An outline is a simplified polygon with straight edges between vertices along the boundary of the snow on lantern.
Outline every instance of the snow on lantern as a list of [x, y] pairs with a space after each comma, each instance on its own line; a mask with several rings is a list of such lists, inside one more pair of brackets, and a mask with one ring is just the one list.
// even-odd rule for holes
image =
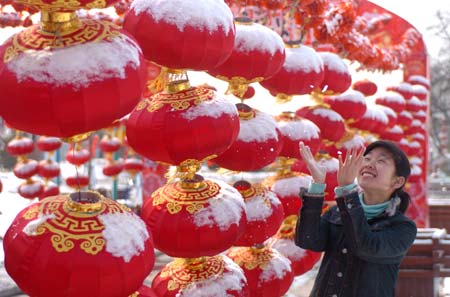
[[261, 247], [243, 247], [230, 250], [227, 254], [230, 258], [242, 268], [248, 283], [250, 294], [250, 296], [273, 297], [281, 297], [287, 292], [293, 280], [293, 275], [290, 261], [276, 250], [267, 246], [263, 246]]
[[154, 253], [151, 234], [147, 229], [144, 222], [127, 208], [94, 192], [78, 192], [68, 195], [61, 195], [46, 199], [27, 207], [18, 214], [6, 233], [3, 242], [5, 254], [5, 268], [24, 293], [37, 297], [88, 296], [122, 297], [130, 295], [138, 289], [153, 267], [154, 261]]
[[413, 92], [414, 96], [420, 99], [421, 100], [425, 100], [427, 97], [429, 92], [428, 92], [427, 88], [422, 85], [412, 85]]
[[407, 100], [409, 99], [414, 95], [414, 91], [411, 84], [406, 82], [403, 82], [396, 86], [392, 86], [385, 88], [389, 91], [394, 91], [402, 95], [406, 101]]
[[360, 119], [353, 123], [348, 124], [350, 127], [365, 131], [370, 133], [379, 134], [383, 131], [388, 127], [389, 120], [387, 116], [378, 106], [374, 105], [369, 105], [364, 115]]
[[113, 154], [119, 150], [121, 146], [121, 142], [119, 138], [111, 135], [109, 130], [102, 138], [99, 144], [99, 148], [104, 154], [104, 156], [107, 162], [105, 166], [103, 167], [102, 171], [103, 175], [114, 178], [115, 179], [122, 171], [124, 167], [124, 163], [123, 160], [115, 160]]
[[427, 106], [427, 104], [426, 102], [421, 100], [414, 96], [412, 96], [411, 99], [407, 100], [406, 101], [406, 110], [410, 111], [411, 112], [417, 112], [422, 110], [426, 110]]
[[373, 82], [367, 79], [366, 79], [355, 82], [352, 86], [353, 90], [359, 91], [360, 92], [366, 96], [370, 96], [374, 95], [377, 91], [377, 85]]
[[425, 78], [424, 76], [418, 75], [412, 75], [407, 78], [407, 82], [413, 85], [421, 85], [425, 87], [428, 91], [430, 88], [430, 83], [429, 79]]
[[234, 246], [251, 246], [262, 243], [267, 239], [276, 233], [283, 220], [284, 216], [283, 207], [276, 194], [261, 184], [251, 184], [243, 179], [234, 183], [233, 185], [241, 194], [245, 201], [246, 221], [244, 231], [234, 243]]
[[389, 107], [382, 105], [376, 105], [377, 107], [383, 111], [386, 115], [388, 119], [388, 123], [387, 126], [388, 128], [392, 128], [397, 122], [397, 114], [394, 110]]
[[324, 141], [329, 141], [333, 142], [338, 141], [344, 136], [345, 131], [345, 127], [344, 120], [340, 114], [329, 108], [320, 104], [315, 106], [306, 106], [301, 108], [296, 111], [296, 115], [310, 120], [316, 124], [319, 128], [321, 132], [321, 136]]
[[408, 181], [412, 183], [420, 181], [422, 177], [422, 170], [420, 166], [413, 164], [411, 167], [411, 173], [409, 179], [408, 177]]
[[398, 114], [397, 123], [397, 124], [405, 130], [410, 126], [413, 120], [413, 116], [412, 115], [409, 111], [405, 110]]
[[425, 123], [427, 117], [427, 113], [423, 110], [422, 110], [412, 113], [413, 118], [414, 118], [424, 123]]
[[278, 156], [289, 158], [301, 158], [299, 151], [299, 142], [301, 141], [310, 147], [313, 154], [315, 154], [319, 148], [321, 143], [320, 131], [319, 127], [310, 120], [301, 118], [295, 115], [295, 113], [289, 112], [285, 112], [277, 117], [277, 125], [281, 134], [283, 146]]
[[53, 182], [49, 181], [50, 182], [47, 182], [42, 193], [38, 196], [39, 200], [45, 199], [45, 198], [59, 195], [60, 193], [59, 186]]
[[245, 223], [245, 205], [241, 195], [235, 188], [219, 180], [206, 180], [199, 175], [195, 175], [191, 178], [186, 178], [176, 182], [169, 183], [157, 189], [145, 202], [142, 208], [141, 216], [151, 229], [154, 236], [155, 247], [169, 256], [183, 258], [195, 258], [205, 256], [213, 256], [228, 249], [243, 232]]
[[238, 97], [242, 97], [245, 93], [250, 83], [260, 82], [271, 77], [277, 73], [283, 65], [285, 58], [285, 48], [282, 38], [274, 31], [269, 28], [257, 23], [253, 23], [249, 18], [240, 18], [235, 20], [236, 29], [236, 33], [233, 51], [226, 61], [219, 66], [212, 69], [208, 70], [209, 74], [225, 81], [229, 82], [228, 92], [233, 94]]
[[39, 150], [49, 153], [46, 160], [41, 160], [38, 165], [38, 175], [44, 179], [44, 191], [39, 197], [40, 200], [46, 197], [51, 196], [55, 196], [59, 194], [59, 188], [56, 184], [49, 181], [51, 179], [55, 178], [60, 175], [60, 167], [58, 163], [54, 161], [52, 157], [55, 151], [61, 148], [62, 142], [59, 138], [55, 137], [50, 137], [40, 136], [36, 144]]
[[239, 132], [239, 122], [238, 113], [234, 104], [230, 102], [223, 96], [208, 88], [200, 87], [190, 87], [188, 79], [183, 77], [186, 73], [181, 73], [182, 78], [177, 78], [170, 82], [164, 91], [142, 100], [131, 114], [127, 122], [126, 129], [127, 140], [130, 147], [143, 156], [149, 159], [174, 165], [178, 165], [189, 159], [195, 159], [199, 161], [212, 158], [223, 153], [235, 140]]
[[322, 60], [313, 48], [303, 45], [287, 45], [285, 50], [286, 56], [284, 63], [280, 70], [275, 75], [268, 79], [264, 80], [260, 83], [263, 87], [270, 91], [272, 95], [276, 96], [279, 101], [283, 102], [290, 101], [293, 95], [301, 95], [308, 94], [319, 88], [324, 76], [324, 68]]
[[142, 48], [145, 58], [158, 64], [173, 69], [208, 70], [221, 64], [229, 57], [233, 49], [236, 34], [231, 10], [223, 1], [217, 0], [190, 1], [178, 0], [152, 1], [144, 0], [133, 0], [124, 21], [124, 28], [136, 38]]
[[363, 116], [367, 108], [366, 101], [364, 96], [361, 92], [353, 90], [348, 90], [343, 93], [339, 95], [329, 96], [325, 96], [323, 99], [324, 103], [329, 105], [331, 108], [342, 116], [346, 122], [353, 122], [357, 120]]
[[282, 139], [276, 122], [270, 115], [252, 108], [247, 105], [242, 103], [236, 104], [239, 114], [240, 126], [240, 130], [236, 140], [228, 149], [213, 160], [217, 165], [230, 170], [241, 171], [252, 171], [260, 169], [269, 164], [274, 162], [279, 153], [282, 148]]
[[405, 108], [406, 106], [406, 102], [403, 96], [400, 94], [396, 92], [390, 91], [388, 91], [376, 98], [375, 103], [381, 105], [389, 107], [397, 113], [401, 113]]
[[[77, 6], [82, 6], [83, 2], [74, 1], [72, 7], [66, 2], [48, 4], [41, 14], [41, 23], [27, 28], [8, 39], [0, 48], [0, 90], [0, 104], [3, 110], [2, 115], [11, 127], [31, 133], [50, 136], [69, 138], [102, 128], [130, 112], [140, 99], [145, 85], [146, 69], [141, 50], [132, 37], [112, 23], [90, 19], [79, 19], [75, 11], [52, 12], [52, 8], [68, 6], [67, 10], [74, 10]], [[108, 2], [104, 1], [101, 5], [96, 2], [93, 6], [103, 6]], [[39, 6], [38, 2], [28, 1], [34, 5]]]
[[249, 288], [243, 270], [227, 256], [218, 255], [213, 257], [205, 257], [193, 259], [176, 259], [165, 266], [154, 278], [152, 284], [152, 288], [155, 293], [155, 296], [166, 297], [210, 296], [249, 297]]
[[409, 126], [404, 129], [405, 134], [408, 135], [412, 135], [416, 133], [424, 133], [426, 132], [425, 128], [424, 123], [417, 119], [414, 119]]
[[66, 155], [66, 159], [70, 164], [74, 165], [76, 170], [76, 175], [68, 176], [65, 181], [68, 186], [75, 189], [80, 189], [85, 187], [89, 185], [89, 176], [80, 173], [79, 168], [84, 164], [90, 159], [90, 154], [88, 150], [83, 148], [81, 142], [77, 142], [71, 149], [69, 149]]
[[324, 150], [326, 150], [332, 157], [337, 158], [340, 154], [344, 156], [350, 151], [356, 149], [362, 149], [365, 145], [365, 141], [363, 137], [359, 135], [354, 131], [347, 129], [345, 134], [341, 140], [332, 144], [328, 146], [324, 146]]
[[285, 257], [290, 260], [292, 269], [294, 276], [302, 275], [303, 273], [308, 272], [321, 257], [321, 253], [303, 249], [297, 246], [296, 245], [294, 240], [295, 234], [295, 229], [298, 217], [297, 218], [298, 212], [296, 215], [292, 215], [286, 218], [276, 235], [271, 238], [267, 241], [268, 246], [276, 250]]
[[345, 63], [337, 54], [329, 52], [318, 52], [323, 61], [324, 67], [324, 78], [321, 84], [321, 92], [329, 94], [343, 93], [350, 87], [352, 80], [350, 72], [348, 67]]
[[391, 128], [389, 128], [380, 133], [380, 138], [393, 141], [393, 142], [397, 142], [401, 140], [401, 139], [404, 135], [404, 132], [402, 128], [398, 125], [395, 125]]

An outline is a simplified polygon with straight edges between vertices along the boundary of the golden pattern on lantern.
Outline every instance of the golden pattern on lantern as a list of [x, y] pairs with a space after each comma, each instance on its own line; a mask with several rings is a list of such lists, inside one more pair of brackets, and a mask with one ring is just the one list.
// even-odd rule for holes
[[275, 236], [276, 238], [287, 239], [294, 239], [295, 233], [295, 228], [298, 217], [297, 215], [291, 215], [287, 217], [286, 217], [281, 225], [279, 230]]
[[193, 106], [201, 104], [202, 102], [210, 100], [214, 98], [214, 91], [210, 89], [201, 87], [194, 87], [196, 88], [191, 88], [175, 93], [158, 93], [152, 96], [151, 99], [144, 99], [136, 106], [136, 110], [139, 111], [145, 109], [149, 112], [153, 112], [158, 110], [167, 104], [173, 108], [180, 111], [185, 110]]
[[177, 290], [181, 290], [187, 287], [189, 284], [207, 279], [217, 275], [222, 275], [225, 268], [225, 263], [220, 255], [208, 257], [184, 259], [178, 258], [164, 267], [160, 274], [161, 279], [169, 277], [171, 278], [168, 283], [168, 287], [169, 291]]
[[228, 256], [236, 263], [241, 267], [245, 267], [248, 270], [252, 270], [258, 268], [264, 270], [273, 257], [273, 253], [272, 250], [264, 247], [261, 248], [257, 247], [252, 247], [243, 249], [241, 248], [233, 250], [228, 253]]
[[[104, 198], [97, 193], [91, 192], [99, 198], [93, 203], [80, 203], [73, 201], [67, 196], [58, 196], [53, 199], [49, 199], [43, 200], [40, 204], [30, 208], [24, 213], [22, 217], [27, 220], [38, 220], [41, 215], [50, 215], [49, 219], [38, 226], [31, 236], [38, 236], [48, 232], [51, 234], [51, 242], [54, 249], [58, 252], [67, 252], [71, 250], [78, 244], [81, 249], [88, 254], [95, 255], [102, 251], [106, 243], [102, 234], [104, 226], [98, 218], [98, 215], [105, 212], [110, 213], [124, 213], [130, 211], [126, 206], [119, 205], [112, 200]], [[77, 195], [77, 192], [70, 195]]]
[[100, 8], [106, 8], [106, 0], [96, 0], [89, 2], [83, 4], [78, 1], [74, 0], [56, 0], [50, 3], [45, 2], [41, 0], [17, 0], [16, 3], [28, 6], [35, 7], [39, 9], [52, 12], [62, 10], [71, 10], [73, 11], [85, 8], [85, 9]]
[[251, 199], [255, 197], [261, 197], [263, 203], [266, 207], [271, 208], [271, 203], [267, 196], [268, 188], [265, 186], [259, 183], [255, 184], [252, 184], [244, 180], [241, 180], [236, 182], [233, 186], [237, 189], [244, 199], [245, 200]]

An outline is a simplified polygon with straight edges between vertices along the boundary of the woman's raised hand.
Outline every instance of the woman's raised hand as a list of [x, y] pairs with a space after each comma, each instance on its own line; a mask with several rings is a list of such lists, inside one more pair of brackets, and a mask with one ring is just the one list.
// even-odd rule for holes
[[314, 182], [317, 183], [325, 183], [326, 173], [326, 172], [325, 168], [319, 165], [314, 158], [314, 157], [309, 147], [310, 146], [305, 146], [303, 142], [299, 142], [300, 149], [300, 153], [304, 162], [306, 163], [308, 170], [309, 170]]
[[345, 186], [353, 183], [361, 167], [363, 158], [363, 154], [366, 148], [362, 147], [361, 148], [357, 148], [347, 151], [345, 161], [342, 160], [342, 155], [338, 155], [339, 163], [339, 169], [337, 175], [338, 186]]

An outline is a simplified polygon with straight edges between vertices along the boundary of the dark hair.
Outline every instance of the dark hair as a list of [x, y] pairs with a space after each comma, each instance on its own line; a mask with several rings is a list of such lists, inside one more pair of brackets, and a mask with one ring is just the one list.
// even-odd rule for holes
[[[378, 140], [368, 145], [364, 153], [365, 156], [371, 151], [376, 148], [380, 147], [385, 149], [391, 153], [395, 164], [396, 174], [397, 176], [401, 176], [405, 178], [405, 183], [410, 175], [411, 171], [410, 163], [406, 154], [394, 143], [390, 141], [382, 140]], [[403, 214], [407, 209], [411, 200], [409, 194], [403, 190], [404, 185], [393, 192], [392, 196], [398, 196], [401, 200], [399, 207], [399, 209]]]

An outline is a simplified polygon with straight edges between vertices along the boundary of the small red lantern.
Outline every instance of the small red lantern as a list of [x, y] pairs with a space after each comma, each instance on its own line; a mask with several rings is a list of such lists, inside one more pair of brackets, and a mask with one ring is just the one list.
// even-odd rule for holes
[[412, 114], [408, 111], [405, 110], [398, 114], [397, 123], [399, 126], [404, 128], [405, 129], [410, 126], [413, 120], [413, 118]]
[[141, 216], [151, 229], [154, 236], [156, 248], [170, 256], [184, 258], [195, 258], [205, 256], [212, 256], [229, 249], [244, 230], [245, 220], [245, 204], [239, 192], [228, 184], [218, 180], [205, 180], [197, 174], [193, 179], [166, 184], [155, 191], [143, 204]]
[[74, 166], [79, 166], [87, 162], [90, 158], [90, 154], [88, 150], [87, 149], [83, 149], [79, 143], [77, 143], [74, 148], [69, 150], [66, 155], [66, 160], [71, 164], [76, 165]]
[[117, 160], [115, 161], [109, 162], [102, 170], [102, 172], [105, 176], [114, 177], [121, 173], [124, 167], [124, 164], [122, 160]]
[[352, 88], [355, 90], [360, 92], [366, 96], [370, 96], [374, 95], [377, 91], [377, 85], [373, 82], [367, 79], [363, 79], [365, 80], [358, 81], [354, 83], [353, 84]]
[[56, 196], [60, 194], [59, 188], [56, 184], [52, 182], [48, 182], [44, 187], [44, 188], [43, 192], [38, 196], [39, 200], [41, 200], [47, 198], [47, 197]]
[[345, 63], [337, 54], [329, 52], [318, 52], [323, 61], [324, 67], [324, 78], [321, 84], [321, 92], [326, 93], [332, 94], [341, 93], [345, 92], [351, 85], [352, 80], [350, 72], [348, 67]]
[[421, 85], [425, 87], [428, 91], [430, 88], [430, 83], [429, 79], [428, 79], [423, 76], [419, 75], [413, 75], [407, 78], [407, 82], [413, 85]]
[[38, 168], [38, 175], [46, 179], [49, 179], [57, 177], [60, 173], [60, 168], [59, 164], [49, 159], [45, 160], [41, 160], [39, 163]]
[[422, 110], [415, 112], [412, 114], [413, 118], [414, 118], [424, 123], [425, 123], [427, 117], [427, 113], [423, 110]]
[[345, 127], [344, 120], [341, 115], [334, 111], [328, 108], [323, 106], [318, 105], [316, 106], [306, 106], [297, 110], [296, 115], [310, 120], [316, 124], [320, 128], [321, 134], [322, 139], [332, 141], [339, 141], [344, 135], [345, 131]]
[[396, 125], [391, 128], [386, 129], [386, 130], [379, 134], [382, 139], [390, 140], [396, 142], [400, 141], [403, 136], [404, 136], [404, 132], [402, 128], [398, 125]]
[[99, 143], [99, 147], [102, 152], [107, 153], [111, 153], [115, 152], [120, 149], [121, 143], [121, 141], [116, 137], [112, 137], [108, 134], [104, 135]]
[[222, 64], [229, 56], [233, 50], [235, 35], [235, 29], [231, 9], [222, 1], [211, 0], [199, 1], [177, 1], [173, 0], [157, 1], [150, 1], [138, 0], [132, 2], [130, 9], [124, 20], [124, 28], [132, 34], [138, 41], [146, 59], [169, 68], [178, 69], [207, 70]]
[[291, 173], [290, 175], [277, 177], [270, 186], [271, 191], [275, 192], [282, 203], [285, 217], [292, 215], [298, 215], [299, 212], [302, 205], [302, 201], [299, 197], [299, 192], [302, 187], [308, 189], [312, 181], [312, 177], [303, 173]]
[[152, 284], [152, 288], [156, 294], [155, 296], [165, 297], [188, 296], [218, 296], [241, 297], [249, 297], [249, 290], [246, 278], [241, 268], [229, 258], [221, 255], [210, 257], [205, 257], [193, 259], [176, 259], [165, 266], [154, 278]]
[[357, 134], [353, 131], [347, 129], [345, 134], [343, 138], [338, 142], [332, 144], [328, 146], [325, 145], [325, 149], [332, 157], [336, 158], [340, 155], [346, 156], [347, 152], [351, 150], [364, 148], [365, 144], [365, 141], [363, 137]]
[[387, 115], [380, 109], [376, 107], [378, 106], [370, 105], [367, 109], [364, 115], [357, 121], [349, 124], [353, 128], [355, 128], [373, 133], [378, 134], [385, 130], [388, 126], [389, 121]]
[[250, 296], [273, 297], [281, 297], [287, 292], [293, 280], [293, 275], [290, 262], [287, 258], [283, 256], [276, 250], [266, 246], [261, 247], [245, 247], [233, 249], [226, 254], [243, 269], [246, 278], [249, 286]]
[[20, 136], [16, 136], [14, 139], [9, 142], [8, 143], [6, 147], [6, 151], [10, 154], [17, 157], [18, 156], [29, 154], [34, 151], [34, 145], [33, 141], [29, 138], [24, 137]]
[[110, 199], [105, 198], [94, 192], [78, 192], [68, 195], [56, 196], [28, 206], [18, 214], [6, 233], [3, 242], [5, 254], [5, 266], [8, 273], [26, 294], [37, 297], [84, 296], [112, 296], [121, 297], [130, 295], [138, 289], [153, 267], [154, 255], [151, 235], [140, 218], [125, 207]]
[[424, 133], [426, 132], [424, 123], [419, 120], [415, 119], [416, 120], [413, 120], [409, 126], [404, 129], [404, 131], [406, 135], [412, 135], [416, 133]]
[[406, 106], [406, 102], [404, 98], [401, 94], [391, 91], [389, 91], [384, 94], [380, 96], [375, 100], [376, 104], [377, 104], [389, 107], [397, 113], [401, 113], [405, 108]]
[[349, 90], [339, 95], [329, 96], [324, 96], [324, 103], [329, 104], [331, 108], [338, 113], [347, 121], [355, 121], [359, 119], [363, 116], [366, 111], [367, 107], [365, 98], [362, 92], [353, 90]]
[[277, 122], [278, 128], [281, 134], [283, 146], [279, 154], [279, 156], [290, 158], [301, 158], [299, 150], [299, 144], [301, 140], [306, 145], [310, 147], [312, 153], [315, 154], [319, 149], [321, 142], [320, 131], [319, 127], [310, 120], [301, 118], [292, 113], [285, 113], [279, 117]]
[[89, 184], [89, 177], [84, 175], [79, 175], [77, 176], [71, 176], [66, 178], [66, 184], [70, 187], [76, 189], [80, 189], [88, 186]]
[[25, 182], [20, 185], [18, 189], [18, 193], [23, 197], [27, 199], [33, 199], [39, 196], [43, 193], [44, 189], [44, 185], [39, 181], [36, 181], [31, 179], [27, 179]]
[[252, 171], [257, 170], [275, 161], [282, 147], [282, 141], [280, 132], [274, 119], [269, 115], [252, 108], [245, 104], [240, 103], [236, 105], [239, 112], [240, 126], [240, 130], [236, 140], [226, 151], [212, 160], [220, 166], [227, 169], [239, 171]]
[[208, 70], [208, 73], [218, 78], [229, 82], [229, 91], [238, 97], [242, 97], [247, 89], [249, 83], [260, 82], [271, 77], [277, 73], [283, 65], [285, 58], [285, 48], [282, 38], [274, 31], [267, 27], [260, 24], [251, 22], [251, 20], [243, 18], [236, 21], [236, 33], [233, 51], [225, 62], [214, 68]]
[[421, 110], [426, 110], [427, 106], [427, 103], [424, 101], [419, 100], [417, 97], [413, 96], [408, 100], [406, 102], [406, 109], [411, 112], [417, 112]]
[[38, 162], [34, 160], [27, 159], [22, 162], [20, 162], [16, 163], [15, 168], [14, 166], [13, 172], [15, 176], [21, 179], [26, 179], [30, 178], [38, 172]]
[[56, 150], [60, 148], [62, 144], [62, 142], [59, 138], [55, 137], [50, 137], [40, 136], [38, 140], [36, 144], [37, 144], [38, 149], [42, 151], [49, 152]]
[[135, 174], [142, 171], [144, 167], [144, 163], [142, 160], [135, 157], [130, 157], [126, 159], [124, 163], [124, 170], [130, 173], [131, 174]]
[[235, 182], [233, 186], [240, 192], [244, 199], [246, 207], [246, 216], [247, 220], [245, 226], [244, 231], [234, 243], [234, 246], [251, 246], [262, 243], [267, 239], [276, 233], [283, 220], [284, 216], [283, 207], [276, 194], [260, 184], [252, 184], [243, 180]]
[[388, 128], [392, 128], [397, 122], [397, 114], [394, 110], [389, 107], [382, 105], [377, 105], [377, 108], [381, 109], [386, 115], [388, 119], [388, 125], [387, 123]]
[[229, 148], [236, 138], [239, 131], [239, 125], [238, 114], [235, 106], [224, 97], [219, 95], [211, 89], [197, 87], [187, 88], [186, 81], [173, 83], [172, 87], [185, 88], [181, 91], [170, 93], [157, 93], [150, 98], [142, 100], [131, 114], [127, 122], [126, 131], [128, 144], [138, 153], [152, 160], [177, 165], [188, 159], [201, 160], [219, 155]]
[[421, 100], [425, 100], [428, 96], [429, 92], [428, 92], [427, 88], [422, 85], [412, 85], [413, 92], [414, 96], [420, 99]]
[[387, 90], [390, 91], [394, 91], [400, 93], [404, 98], [406, 100], [410, 99], [414, 94], [414, 91], [411, 84], [406, 82], [403, 82], [396, 86], [393, 86], [387, 87]]
[[286, 56], [283, 66], [275, 75], [268, 79], [264, 80], [260, 83], [263, 87], [269, 90], [271, 94], [277, 96], [278, 99], [289, 99], [294, 95], [301, 95], [308, 94], [319, 88], [324, 76], [324, 68], [322, 60], [313, 48], [303, 45], [294, 46], [285, 48]]

